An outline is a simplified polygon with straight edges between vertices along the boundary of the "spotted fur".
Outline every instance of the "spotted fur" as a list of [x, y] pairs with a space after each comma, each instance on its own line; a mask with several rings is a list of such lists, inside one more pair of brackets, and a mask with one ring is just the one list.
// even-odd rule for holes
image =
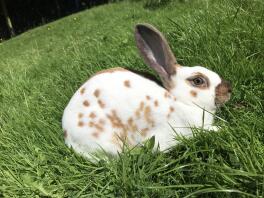
[[[110, 153], [115, 154], [122, 149], [124, 141], [130, 146], [134, 146], [155, 135], [156, 144], [161, 150], [165, 150], [175, 143], [174, 138], [176, 132], [185, 136], [190, 136], [192, 132], [190, 127], [204, 127], [208, 129], [213, 129], [213, 115], [216, 109], [216, 103], [219, 104], [226, 102], [230, 96], [231, 89], [229, 84], [221, 79], [217, 74], [201, 66], [189, 67], [179, 65], [164, 37], [157, 29], [147, 24], [140, 24], [136, 26], [135, 33], [136, 43], [141, 55], [149, 66], [156, 71], [162, 81], [163, 87], [159, 85], [155, 82], [128, 70], [121, 68], [114, 68], [101, 71], [92, 77], [86, 82], [82, 86], [73, 96], [64, 111], [62, 122], [66, 144], [77, 152], [89, 158], [91, 157], [93, 153], [101, 149]], [[194, 86], [195, 82], [191, 82], [197, 75], [207, 81], [205, 86]]]
[[193, 90], [191, 90], [190, 93], [192, 97], [197, 97], [197, 92]]

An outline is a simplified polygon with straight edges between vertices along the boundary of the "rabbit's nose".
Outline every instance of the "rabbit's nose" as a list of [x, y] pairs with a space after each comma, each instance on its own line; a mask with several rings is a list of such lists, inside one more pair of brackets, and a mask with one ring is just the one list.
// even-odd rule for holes
[[227, 92], [230, 93], [232, 93], [232, 86], [230, 82], [225, 80], [224, 81], [223, 79], [221, 84], [225, 87], [227, 88]]

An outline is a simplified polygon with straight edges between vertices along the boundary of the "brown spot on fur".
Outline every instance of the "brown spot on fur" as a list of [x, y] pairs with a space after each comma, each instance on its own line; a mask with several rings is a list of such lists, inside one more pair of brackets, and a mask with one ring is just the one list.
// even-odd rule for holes
[[154, 122], [151, 117], [151, 110], [150, 106], [146, 106], [144, 110], [144, 118], [147, 122], [147, 123], [152, 125], [153, 126], [154, 126]]
[[83, 94], [84, 94], [85, 90], [84, 86], [82, 89], [81, 87], [80, 93]]
[[175, 96], [174, 95], [173, 99], [175, 102], [177, 100]]
[[135, 113], [136, 117], [139, 118], [140, 118], [140, 111], [138, 109]]
[[167, 91], [165, 91], [164, 96], [166, 98], [171, 98], [171, 96], [169, 92]]
[[79, 121], [78, 124], [79, 127], [83, 127], [84, 125], [85, 124], [81, 121]]
[[64, 138], [66, 139], [68, 135], [67, 130], [64, 130]]
[[170, 118], [171, 114], [171, 113], [175, 111], [174, 107], [170, 106], [169, 111], [168, 115], [167, 113], [167, 118]]
[[78, 116], [79, 119], [83, 117], [83, 113], [79, 113]]
[[92, 111], [89, 115], [90, 118], [94, 119], [96, 116], [97, 115], [93, 112]]
[[144, 114], [145, 120], [149, 120], [148, 119], [150, 116], [150, 112], [151, 110], [149, 106], [146, 106], [145, 111], [144, 109]]
[[[100, 122], [98, 123], [96, 123], [92, 121], [90, 121], [88, 125], [90, 126], [88, 127], [95, 127], [99, 132], [103, 132], [104, 128], [101, 126]], [[92, 114], [92, 113], [89, 115], [94, 115], [96, 114]]]
[[128, 125], [132, 125], [133, 123], [133, 118], [129, 118], [128, 121]]
[[147, 100], [150, 100], [151, 98], [148, 94], [146, 97]]
[[97, 101], [100, 107], [103, 108], [105, 107], [105, 103], [103, 103], [100, 99]]
[[105, 125], [105, 121], [103, 119], [99, 119], [99, 124], [104, 125]]
[[90, 104], [86, 99], [83, 103], [83, 105], [87, 107], [91, 105]]
[[138, 131], [137, 125], [134, 123], [133, 118], [129, 118], [128, 121], [128, 126], [129, 130], [131, 130], [133, 132]]
[[158, 107], [159, 104], [157, 100], [155, 100], [154, 103], [155, 107]]
[[149, 128], [143, 128], [141, 131], [141, 136], [146, 137], [147, 133], [149, 130]]
[[190, 93], [192, 97], [197, 97], [197, 92], [193, 90], [191, 90]]
[[103, 127], [98, 124], [95, 123], [94, 126], [98, 131], [103, 132], [104, 128], [103, 130]]
[[119, 135], [119, 139], [124, 140], [122, 141], [127, 141], [129, 143], [128, 139], [127, 138], [128, 131], [126, 130], [128, 130], [126, 125], [125, 125], [117, 114], [115, 110], [113, 110], [112, 109], [111, 114], [107, 114], [107, 118], [109, 119], [111, 123], [113, 128], [117, 128], [121, 129], [120, 133], [117, 135]]
[[139, 110], [142, 111], [143, 111], [144, 106], [144, 102], [142, 101], [140, 104]]
[[93, 137], [98, 138], [99, 137], [99, 133], [97, 132], [93, 132], [92, 135]]
[[90, 127], [93, 127], [95, 125], [94, 122], [90, 121], [89, 124]]
[[139, 118], [140, 118], [140, 114], [142, 110], [143, 112], [144, 108], [144, 103], [145, 102], [141, 101], [139, 107], [135, 112], [136, 117]]
[[102, 70], [98, 72], [94, 75], [91, 77], [91, 78], [97, 75], [105, 73], [112, 73], [118, 71], [128, 72], [130, 70], [123, 69], [125, 68], [117, 67], [115, 68], [113, 68]]
[[129, 80], [125, 80], [124, 82], [124, 86], [129, 87], [127, 88], [131, 87], [130, 81]]
[[97, 88], [94, 92], [94, 96], [98, 98], [100, 94], [100, 90], [98, 89]]
[[107, 114], [107, 116], [110, 121], [112, 125], [112, 127], [116, 128], [120, 128], [125, 129], [125, 125], [123, 124], [121, 120], [117, 115], [116, 111], [114, 109], [113, 111], [112, 109], [111, 114]]

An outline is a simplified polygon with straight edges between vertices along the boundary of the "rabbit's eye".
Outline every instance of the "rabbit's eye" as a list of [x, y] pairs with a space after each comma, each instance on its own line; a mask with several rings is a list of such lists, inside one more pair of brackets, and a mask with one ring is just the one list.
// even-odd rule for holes
[[204, 89], [209, 87], [209, 80], [207, 78], [200, 75], [198, 76], [194, 76], [187, 79], [190, 85], [193, 85], [191, 86], [199, 88]]
[[205, 80], [203, 78], [199, 77], [195, 78], [192, 80], [194, 85], [197, 86], [199, 86], [205, 84]]

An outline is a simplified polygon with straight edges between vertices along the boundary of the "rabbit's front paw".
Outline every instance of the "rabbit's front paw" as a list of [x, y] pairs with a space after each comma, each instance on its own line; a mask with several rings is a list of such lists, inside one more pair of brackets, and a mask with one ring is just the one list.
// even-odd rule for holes
[[205, 126], [204, 129], [211, 131], [215, 131], [215, 132], [219, 131], [220, 127], [209, 125], [210, 126]]

